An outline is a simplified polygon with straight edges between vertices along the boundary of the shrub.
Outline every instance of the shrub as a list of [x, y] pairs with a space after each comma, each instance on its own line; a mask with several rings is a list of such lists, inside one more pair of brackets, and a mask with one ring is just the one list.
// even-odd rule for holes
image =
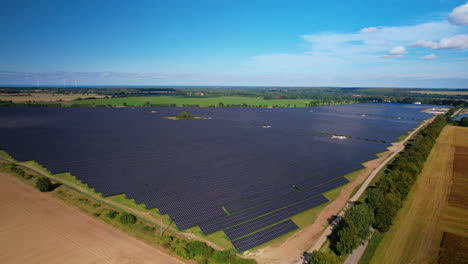
[[213, 255], [213, 258], [216, 262], [221, 263], [229, 263], [229, 262], [231, 255], [229, 251], [215, 251]]
[[186, 246], [188, 250], [196, 255], [205, 257], [206, 258], [210, 258], [213, 253], [213, 248], [207, 245], [206, 243], [198, 241], [195, 241], [188, 243]]
[[306, 259], [307, 263], [312, 264], [336, 264], [340, 263], [339, 258], [334, 255], [319, 251], [313, 251], [311, 254], [306, 257]]
[[154, 232], [155, 228], [152, 226], [150, 226], [144, 225], [142, 229], [144, 230], [142, 231], [149, 232]]
[[96, 212], [92, 214], [93, 216], [98, 217], [101, 215], [100, 213]]
[[119, 213], [116, 211], [113, 210], [109, 211], [106, 215], [106, 217], [111, 218], [109, 219], [114, 219]]
[[30, 179], [34, 177], [34, 176], [30, 174], [27, 174], [25, 175], [24, 176], [25, 179]]
[[121, 219], [119, 219], [121, 223], [126, 225], [130, 224], [134, 224], [135, 223], [137, 219], [134, 215], [126, 213], [123, 213], [120, 218]]
[[36, 188], [42, 192], [46, 192], [51, 190], [52, 189], [52, 185], [51, 181], [47, 178], [45, 177], [41, 177], [37, 179], [36, 184]]
[[167, 242], [169, 242], [169, 243], [173, 241], [173, 237], [171, 236], [165, 235], [161, 237], [163, 238], [162, 239]]
[[194, 255], [190, 253], [186, 248], [182, 247], [178, 247], [175, 249], [175, 253], [179, 256], [185, 259], [191, 259], [193, 256]]
[[92, 206], [96, 208], [101, 206], [102, 205], [98, 203], [94, 203]]

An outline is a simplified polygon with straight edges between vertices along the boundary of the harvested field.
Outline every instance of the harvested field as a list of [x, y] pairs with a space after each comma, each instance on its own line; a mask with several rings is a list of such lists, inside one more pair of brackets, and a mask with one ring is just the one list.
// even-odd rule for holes
[[441, 245], [441, 249], [439, 261], [440, 264], [454, 264], [465, 263], [468, 259], [468, 238], [467, 238], [450, 233], [445, 232], [443, 238]]
[[430, 91], [424, 90], [426, 91], [411, 91], [411, 93], [428, 94], [448, 95], [459, 95], [464, 96], [468, 95], [468, 91], [439, 91], [441, 90]]
[[107, 96], [95, 94], [62, 94], [40, 93], [31, 93], [33, 94], [26, 93], [12, 94], [4, 93], [0, 95], [0, 100], [7, 101], [11, 101], [15, 103], [34, 102], [46, 102], [67, 101], [71, 101], [80, 98], [88, 98], [92, 97], [97, 98], [103, 98]]
[[468, 147], [457, 146], [455, 150], [455, 155], [453, 171], [453, 183], [450, 194], [449, 201], [450, 205], [459, 207], [468, 208], [468, 179], [467, 175], [468, 167]]
[[[449, 202], [450, 189], [458, 188], [456, 180], [452, 182], [452, 176], [454, 172], [454, 159], [457, 147], [468, 147], [468, 128], [447, 126], [440, 135], [426, 163], [423, 171], [419, 176], [403, 207], [398, 214], [392, 227], [385, 235], [370, 263], [436, 263], [439, 255], [439, 248], [444, 232], [448, 232], [468, 238], [468, 213], [467, 209], [451, 206]], [[468, 177], [465, 170], [464, 177]]]
[[0, 257], [1, 263], [122, 263], [183, 263], [170, 256], [104, 223], [100, 222], [52, 197], [48, 194], [41, 193], [17, 179], [4, 173], [0, 173], [0, 184], [4, 188], [0, 194], [0, 205], [2, 212], [2, 217], [0, 221], [0, 246], [2, 250]]

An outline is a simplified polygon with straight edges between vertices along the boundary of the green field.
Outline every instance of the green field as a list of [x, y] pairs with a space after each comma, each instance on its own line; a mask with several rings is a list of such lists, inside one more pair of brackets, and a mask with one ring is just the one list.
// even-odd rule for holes
[[218, 106], [220, 102], [226, 105], [239, 105], [246, 104], [251, 107], [253, 106], [272, 107], [276, 106], [285, 107], [304, 107], [312, 100], [308, 99], [273, 100], [266, 100], [261, 97], [240, 97], [234, 96], [212, 97], [194, 97], [172, 96], [154, 96], [150, 97], [121, 97], [117, 98], [95, 99], [81, 100], [61, 103], [65, 106], [69, 106], [73, 104], [84, 104], [120, 106], [144, 106], [150, 104], [176, 104], [176, 106], [181, 107], [184, 105], [188, 105], [192, 106], [197, 105], [201, 107]]

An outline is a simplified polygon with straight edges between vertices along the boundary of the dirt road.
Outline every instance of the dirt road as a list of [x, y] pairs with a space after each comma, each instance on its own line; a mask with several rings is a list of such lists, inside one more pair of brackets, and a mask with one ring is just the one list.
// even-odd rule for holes
[[10, 175], [0, 172], [0, 185], [3, 189], [0, 193], [0, 209], [2, 213], [0, 220], [0, 263], [53, 263], [154, 263], [169, 264], [182, 262], [169, 255], [130, 236], [75, 209], [45, 193], [41, 193]]

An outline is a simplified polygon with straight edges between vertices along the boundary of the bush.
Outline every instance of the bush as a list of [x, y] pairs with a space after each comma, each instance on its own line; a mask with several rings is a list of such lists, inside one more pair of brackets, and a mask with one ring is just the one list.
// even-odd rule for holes
[[106, 215], [106, 217], [111, 218], [109, 219], [114, 219], [119, 213], [116, 211], [113, 210], [109, 211]]
[[306, 259], [307, 263], [312, 264], [336, 264], [340, 263], [340, 262], [337, 256], [323, 252], [319, 251], [313, 251], [311, 254], [306, 257]]
[[195, 118], [192, 115], [187, 112], [184, 111], [180, 113], [176, 116], [178, 119], [190, 119]]
[[24, 178], [28, 180], [29, 179], [33, 178], [34, 176], [30, 174], [26, 174], [25, 176], [24, 174]]
[[188, 243], [186, 246], [188, 250], [198, 256], [202, 256], [206, 258], [208, 258], [212, 256], [213, 252], [214, 251], [212, 247], [208, 246], [206, 243], [198, 241], [195, 241]]
[[164, 241], [169, 243], [173, 241], [173, 237], [171, 236], [166, 235], [162, 236], [162, 238]]
[[137, 223], [136, 222], [137, 218], [134, 215], [126, 213], [123, 213], [120, 218], [121, 219], [119, 219], [121, 223], [126, 225], [131, 224]]
[[182, 247], [178, 247], [176, 248], [175, 249], [175, 253], [179, 256], [185, 259], [191, 259], [193, 256], [194, 255], [190, 253], [186, 248]]
[[142, 227], [143, 231], [148, 232], [154, 232], [155, 230], [156, 229], [152, 226], [148, 226], [146, 225]]
[[98, 217], [101, 215], [100, 213], [96, 212], [92, 214], [93, 216]]
[[37, 179], [36, 184], [36, 188], [42, 192], [47, 192], [51, 190], [52, 188], [52, 184], [50, 180], [46, 177], [41, 177]]
[[213, 259], [218, 263], [230, 263], [230, 259], [231, 255], [229, 251], [215, 251], [213, 255]]
[[98, 203], [94, 203], [92, 206], [96, 208], [101, 206], [102, 205]]

